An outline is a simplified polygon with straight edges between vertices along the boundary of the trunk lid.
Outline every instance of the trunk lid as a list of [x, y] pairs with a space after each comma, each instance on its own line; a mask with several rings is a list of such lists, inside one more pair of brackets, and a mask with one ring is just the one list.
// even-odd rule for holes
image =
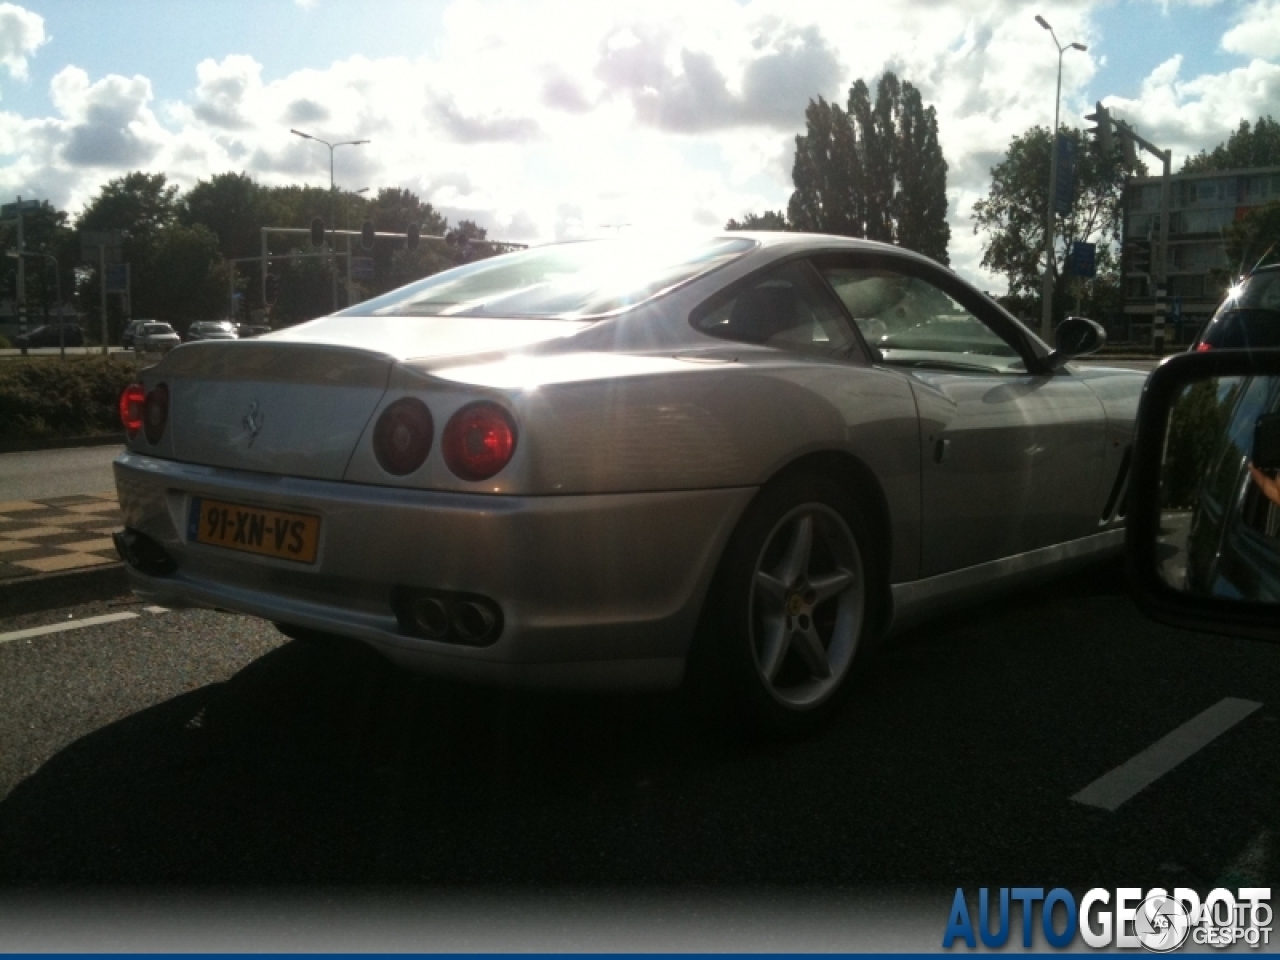
[[[327, 346], [232, 340], [200, 342], [176, 349], [144, 376], [147, 387], [164, 381], [170, 389], [169, 426], [157, 454], [185, 462], [316, 479], [340, 480], [358, 441], [385, 390], [394, 358], [371, 351]], [[139, 437], [140, 450], [147, 442]]]
[[490, 354], [569, 336], [590, 324], [572, 321], [461, 317], [343, 317], [326, 317], [251, 340], [200, 341], [177, 348], [143, 376], [148, 387], [163, 381], [169, 385], [171, 399], [169, 426], [160, 444], [151, 448], [140, 435], [136, 449], [190, 463], [317, 479], [341, 480], [357, 444], [385, 392], [393, 368], [402, 360]]

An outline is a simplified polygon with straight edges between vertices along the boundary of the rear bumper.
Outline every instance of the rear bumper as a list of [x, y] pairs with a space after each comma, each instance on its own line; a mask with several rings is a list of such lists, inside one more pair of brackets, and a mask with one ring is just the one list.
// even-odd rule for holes
[[[358, 638], [411, 670], [498, 683], [576, 688], [660, 688], [678, 685], [702, 602], [723, 546], [754, 488], [546, 497], [496, 496], [413, 490], [283, 477], [181, 463], [125, 452], [114, 464], [124, 523], [158, 541], [176, 562], [176, 571], [164, 577], [129, 571], [136, 593], [164, 605], [214, 607]], [[187, 541], [187, 520], [194, 496], [206, 496], [273, 509], [306, 512], [322, 518], [317, 562], [306, 566]], [[416, 638], [401, 631], [390, 605], [390, 590], [395, 586], [475, 593], [495, 600], [503, 612], [503, 633], [490, 647], [474, 648]]]

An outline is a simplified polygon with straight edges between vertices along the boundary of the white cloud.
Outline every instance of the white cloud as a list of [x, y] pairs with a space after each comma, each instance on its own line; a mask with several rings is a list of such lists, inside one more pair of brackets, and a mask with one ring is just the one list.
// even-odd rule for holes
[[1251, 119], [1275, 112], [1275, 105], [1280, 102], [1280, 65], [1258, 59], [1245, 66], [1219, 74], [1206, 74], [1186, 80], [1182, 79], [1182, 58], [1176, 55], [1159, 66], [1144, 80], [1139, 97], [1131, 99], [1112, 97], [1104, 101], [1118, 116], [1128, 119], [1145, 138], [1173, 152], [1173, 170], [1179, 169], [1186, 157], [1222, 143], [1237, 127], [1241, 119]]
[[43, 17], [22, 7], [8, 2], [0, 4], [0, 63], [13, 78], [22, 79], [27, 78], [27, 61], [46, 41]]
[[1244, 8], [1237, 17], [1237, 24], [1222, 37], [1221, 45], [1226, 51], [1262, 58], [1280, 57], [1280, 0], [1257, 0]]
[[[851, 81], [893, 69], [936, 108], [948, 171], [952, 263], [988, 290], [1002, 287], [979, 270], [980, 238], [973, 235], [970, 213], [1012, 137], [1051, 120], [1057, 56], [1023, 0], [910, 0], [857, 6], [857, 15], [833, 15], [830, 0], [642, 0], [544, 4], [514, 0], [458, 0], [446, 10], [429, 56], [346, 60], [277, 77], [254, 58], [236, 54], [194, 65], [191, 89], [178, 100], [156, 104], [147, 78], [108, 76], [93, 80], [80, 68], [66, 67], [50, 85], [56, 113], [48, 117], [0, 116], [0, 192], [44, 196], [74, 211], [108, 179], [134, 168], [164, 173], [183, 188], [223, 170], [245, 171], [266, 184], [329, 184], [329, 153], [323, 146], [290, 135], [291, 126], [331, 141], [369, 139], [370, 145], [337, 149], [334, 179], [343, 189], [408, 187], [453, 219], [472, 218], [505, 239], [539, 241], [606, 232], [614, 225], [718, 227], [731, 217], [787, 206], [794, 145], [808, 98], [819, 95], [844, 103]], [[1172, 58], [1151, 74], [1136, 99], [1110, 101], [1148, 137], [1184, 155], [1219, 143], [1243, 118], [1271, 112], [1280, 100], [1280, 67], [1260, 59], [1228, 73], [1183, 79], [1181, 60]], [[1070, 52], [1064, 60], [1063, 118], [1087, 113], [1084, 97], [1098, 67], [1093, 54]], [[1097, 43], [1090, 0], [1064, 0], [1049, 13], [1060, 38]]]

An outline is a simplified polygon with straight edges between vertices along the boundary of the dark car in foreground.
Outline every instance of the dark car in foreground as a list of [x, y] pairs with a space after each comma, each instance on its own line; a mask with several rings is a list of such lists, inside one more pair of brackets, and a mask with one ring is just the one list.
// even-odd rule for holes
[[358, 639], [412, 670], [494, 682], [593, 689], [675, 687], [690, 670], [719, 684], [757, 722], [771, 729], [801, 729], [831, 712], [860, 654], [888, 629], [1120, 550], [1126, 453], [1144, 373], [1069, 363], [1101, 344], [1100, 327], [1077, 317], [1064, 322], [1053, 352], [1000, 306], [945, 268], [913, 252], [866, 241], [788, 232], [681, 239], [665, 236], [557, 244], [476, 261], [311, 322], [249, 340], [186, 344], [143, 373], [120, 400], [129, 446], [114, 466], [126, 530], [117, 537], [136, 592], [159, 604], [213, 607], [267, 618], [298, 639], [324, 634]]
[[1192, 351], [1203, 352], [1213, 349], [1245, 349], [1280, 348], [1280, 263], [1259, 268], [1232, 286], [1222, 304], [1191, 346]]
[[60, 324], [56, 323], [36, 327], [24, 336], [15, 337], [14, 345], [24, 351], [30, 348], [59, 347], [60, 345], [71, 346], [82, 346], [84, 342], [84, 334], [82, 328], [74, 323], [65, 322]]

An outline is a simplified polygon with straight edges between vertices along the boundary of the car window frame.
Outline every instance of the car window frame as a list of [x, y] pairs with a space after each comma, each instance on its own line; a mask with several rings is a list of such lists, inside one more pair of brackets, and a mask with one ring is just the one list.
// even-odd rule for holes
[[[862, 366], [873, 366], [879, 361], [878, 353], [866, 341], [844, 304], [814, 265], [812, 251], [803, 251], [776, 259], [739, 278], [705, 299], [690, 311], [687, 320], [690, 327], [699, 335], [721, 344], [735, 344], [742, 347], [766, 349], [790, 356]], [[737, 298], [746, 287], [755, 286], [772, 274], [800, 261], [814, 283], [814, 290], [845, 324], [851, 339], [850, 348], [842, 355], [823, 356], [776, 345], [756, 344], [745, 341], [719, 337], [709, 333], [698, 325], [701, 319], [721, 308], [728, 302]]]
[[[1045, 370], [1044, 355], [1037, 350], [1021, 324], [1005, 313], [999, 306], [969, 286], [955, 274], [939, 266], [911, 257], [891, 252], [852, 250], [825, 250], [811, 255], [815, 270], [855, 327], [856, 323], [822, 271], [819, 261], [834, 259], [847, 261], [840, 266], [852, 265], [859, 269], [885, 269], [932, 284], [967, 310], [1016, 351], [1026, 367], [1025, 371], [983, 371], [980, 375], [1022, 376], [1057, 372]], [[879, 349], [868, 345], [868, 349], [874, 350], [877, 365], [893, 366], [885, 363]]]

